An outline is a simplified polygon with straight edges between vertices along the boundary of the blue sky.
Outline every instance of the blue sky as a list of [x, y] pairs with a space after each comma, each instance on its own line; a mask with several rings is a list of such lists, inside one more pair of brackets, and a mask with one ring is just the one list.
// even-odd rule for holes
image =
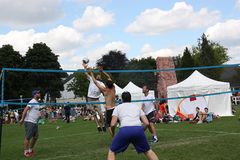
[[155, 58], [159, 56], [175, 56], [182, 53], [184, 48], [187, 46], [197, 45], [197, 39], [205, 32], [211, 40], [215, 41], [228, 48], [228, 52], [232, 59], [227, 63], [240, 63], [240, 0], [187, 0], [183, 1], [167, 0], [37, 0], [10, 0], [0, 0], [0, 46], [7, 44], [13, 45], [15, 50], [19, 51], [23, 56], [33, 43], [44, 42], [52, 49], [55, 54], [59, 55], [59, 60], [63, 69], [76, 69], [81, 68], [81, 60], [85, 57], [89, 58], [92, 66], [103, 54], [106, 54], [110, 50], [121, 50], [126, 53], [128, 58], [138, 58], [151, 56]]

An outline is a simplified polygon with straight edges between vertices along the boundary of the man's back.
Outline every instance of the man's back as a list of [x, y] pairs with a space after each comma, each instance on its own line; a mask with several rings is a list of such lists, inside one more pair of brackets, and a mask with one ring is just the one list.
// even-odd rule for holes
[[106, 107], [107, 109], [110, 108], [115, 107], [115, 95], [116, 93], [114, 85], [111, 89], [109, 88], [108, 87], [104, 93], [106, 103]]

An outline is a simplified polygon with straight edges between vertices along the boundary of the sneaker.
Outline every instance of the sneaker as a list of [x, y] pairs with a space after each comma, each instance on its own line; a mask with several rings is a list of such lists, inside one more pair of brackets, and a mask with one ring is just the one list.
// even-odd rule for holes
[[106, 127], [104, 125], [102, 128], [103, 132], [106, 132]]
[[24, 151], [24, 156], [27, 158], [31, 157], [31, 154], [28, 152], [25, 153]]
[[202, 124], [203, 122], [202, 121], [198, 121], [197, 124]]
[[99, 133], [102, 132], [102, 128], [101, 127], [97, 127], [97, 129]]
[[35, 154], [34, 150], [33, 149], [30, 153], [29, 151], [30, 156], [34, 156]]
[[157, 143], [158, 141], [158, 139], [154, 138], [152, 138], [152, 143]]

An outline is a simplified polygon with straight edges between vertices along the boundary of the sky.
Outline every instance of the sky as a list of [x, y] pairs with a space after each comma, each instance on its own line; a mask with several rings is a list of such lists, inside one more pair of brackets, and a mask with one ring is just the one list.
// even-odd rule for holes
[[240, 0], [187, 0], [183, 1], [167, 0], [0, 0], [0, 47], [5, 44], [11, 44], [20, 54], [25, 55], [29, 47], [32, 47], [34, 43], [42, 42], [47, 44], [57, 56], [59, 54], [59, 61], [63, 69], [71, 69], [73, 70], [82, 68], [82, 59], [87, 57], [90, 61], [90, 65], [94, 65], [96, 61], [110, 50], [119, 50], [126, 54], [127, 59], [148, 57], [151, 56], [155, 58], [158, 57], [175, 56], [183, 53], [185, 47], [189, 47], [196, 46], [201, 35], [205, 33], [209, 39], [222, 45], [228, 49], [228, 55], [232, 58], [226, 63], [231, 64], [240, 63]]

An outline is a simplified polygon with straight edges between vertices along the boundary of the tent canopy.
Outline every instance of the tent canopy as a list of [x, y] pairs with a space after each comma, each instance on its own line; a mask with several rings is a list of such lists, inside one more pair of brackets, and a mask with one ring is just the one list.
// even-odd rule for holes
[[199, 72], [196, 69], [188, 78], [183, 81], [179, 83], [168, 87], [168, 91], [172, 90], [176, 91], [177, 90], [187, 89], [191, 89], [190, 86], [193, 87], [200, 87], [198, 88], [207, 87], [209, 88], [218, 87], [222, 88], [224, 86], [229, 86], [229, 83], [227, 82], [223, 82], [214, 80], [207, 77], [203, 75]]
[[125, 91], [127, 91], [134, 94], [135, 93], [142, 93], [142, 88], [139, 87], [130, 81], [123, 89]]
[[[230, 91], [230, 84], [227, 82], [222, 82], [211, 79], [203, 75], [197, 71], [194, 71], [188, 78], [181, 82], [177, 84], [167, 87], [167, 90], [168, 98], [185, 96], [198, 95], [208, 94], [215, 93]], [[231, 94], [229, 93], [227, 94], [222, 94], [211, 96], [203, 96], [206, 100], [207, 107], [208, 107], [210, 112], [213, 112], [221, 116], [230, 116], [232, 115], [231, 108], [231, 102], [230, 98]], [[175, 99], [173, 100], [169, 100], [168, 103], [169, 107], [169, 111], [172, 116], [175, 115], [180, 104], [183, 99]], [[188, 105], [191, 103], [187, 103]]]

